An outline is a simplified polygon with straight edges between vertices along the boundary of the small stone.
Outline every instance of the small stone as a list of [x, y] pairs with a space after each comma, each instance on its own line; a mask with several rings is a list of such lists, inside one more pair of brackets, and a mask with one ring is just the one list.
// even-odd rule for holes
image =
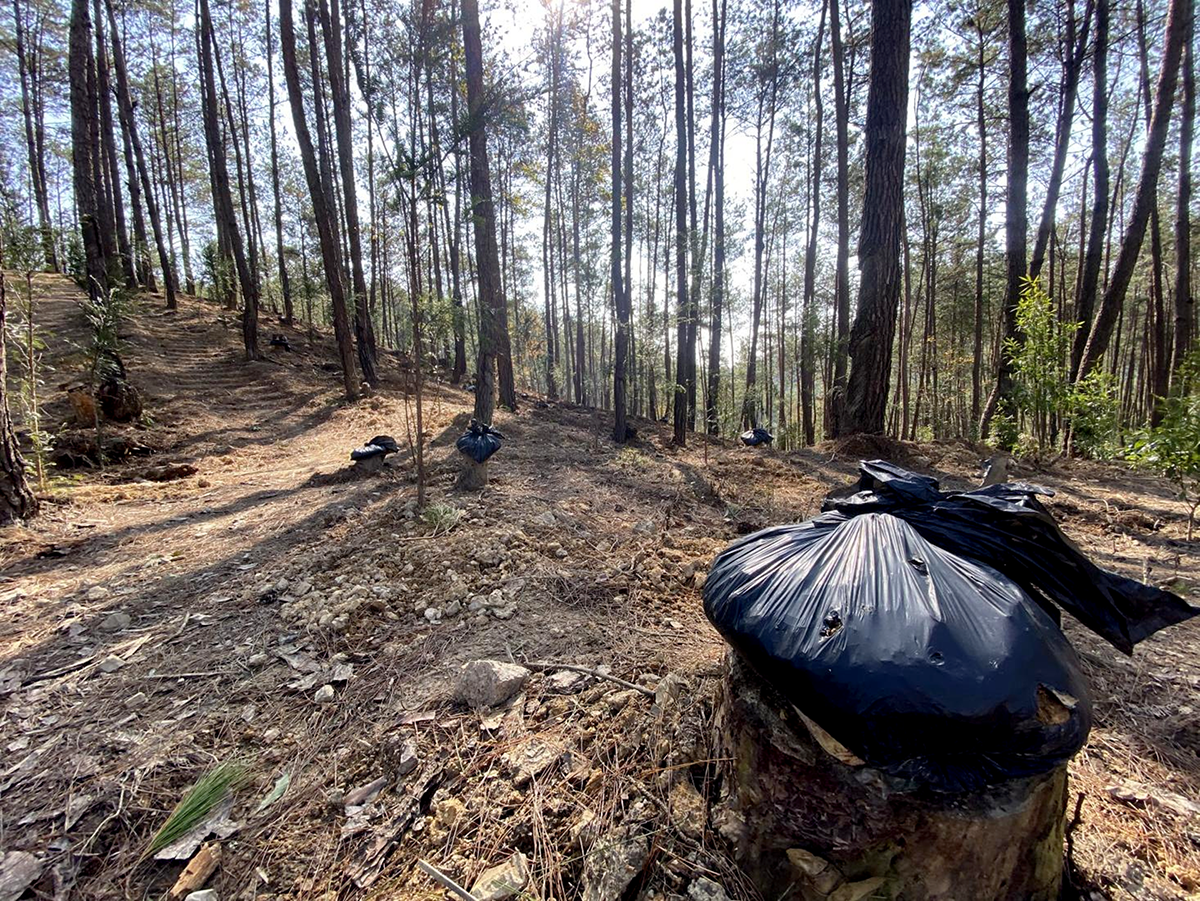
[[695, 841], [702, 839], [706, 821], [706, 805], [704, 799], [692, 783], [686, 780], [681, 780], [671, 790], [668, 801], [672, 825], [682, 835]]
[[466, 811], [465, 805], [459, 799], [447, 799], [438, 803], [434, 809], [434, 825], [447, 832], [458, 824]]
[[262, 652], [257, 652], [249, 656], [247, 660], [248, 665], [253, 666], [261, 666], [266, 664], [270, 659], [270, 655]]
[[453, 600], [443, 606], [442, 611], [442, 615], [446, 618], [453, 618], [459, 615], [462, 609], [462, 605], [458, 600]]
[[[100, 624], [101, 628], [108, 631], [115, 631], [122, 630], [129, 627], [131, 623], [131, 617], [126, 611], [115, 611], [107, 616]], [[89, 590], [89, 599], [91, 594]]]
[[728, 895], [721, 885], [705, 877], [697, 877], [688, 887], [687, 894], [690, 901], [729, 901]]
[[517, 895], [524, 889], [529, 880], [528, 860], [520, 851], [516, 851], [508, 860], [483, 872], [471, 887], [471, 894], [481, 901], [504, 901]]
[[147, 695], [142, 691], [128, 697], [124, 702], [124, 706], [132, 710], [142, 709], [147, 701]]
[[494, 707], [508, 700], [520, 691], [531, 675], [529, 670], [516, 664], [492, 660], [476, 660], [464, 666], [457, 687], [457, 698], [475, 708]]
[[125, 661], [118, 657], [110, 654], [100, 662], [99, 669], [105, 673], [113, 673], [125, 665]]
[[411, 561], [410, 563], [406, 563], [402, 570], [402, 575], [411, 575], [414, 571], [414, 567]]
[[546, 511], [533, 519], [533, 524], [549, 528], [557, 527], [557, 519], [552, 511]]
[[109, 596], [110, 592], [106, 587], [98, 585], [90, 587], [86, 593], [86, 599], [90, 601], [95, 601], [100, 600]]
[[219, 897], [217, 893], [214, 889], [207, 889], [189, 893], [183, 901], [219, 901]]
[[325, 684], [318, 689], [314, 696], [314, 701], [319, 704], [329, 704], [333, 702], [335, 697], [335, 692], [333, 686], [329, 684]]
[[400, 752], [399, 760], [397, 766], [397, 776], [402, 777], [407, 775], [415, 770], [419, 761], [415, 744], [408, 740], [405, 740]]
[[436, 607], [429, 607], [424, 610], [424, 614], [425, 619], [432, 623], [436, 622], [441, 619], [441, 610]]
[[468, 605], [468, 611], [471, 613], [478, 613], [484, 610], [487, 604], [486, 599], [482, 596], [477, 596], [472, 598]]
[[648, 840], [643, 836], [632, 837], [621, 830], [603, 837], [588, 855], [583, 869], [583, 901], [618, 901], [636, 876], [643, 870], [649, 858], [650, 849]]
[[565, 693], [573, 692], [581, 688], [586, 677], [581, 673], [565, 670], [561, 670], [552, 674], [547, 680], [549, 687], [555, 691]]
[[555, 556], [560, 559], [564, 559], [568, 556], [568, 552], [565, 548], [559, 547], [555, 552]]
[[517, 609], [515, 604], [509, 604], [490, 608], [492, 615], [501, 620], [510, 620], [515, 614]]

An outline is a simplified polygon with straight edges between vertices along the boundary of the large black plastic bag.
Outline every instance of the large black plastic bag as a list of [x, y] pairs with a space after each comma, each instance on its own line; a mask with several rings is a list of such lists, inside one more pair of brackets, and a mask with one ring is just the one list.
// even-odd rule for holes
[[807, 523], [771, 528], [740, 539], [716, 558], [704, 588], [705, 612], [727, 641], [772, 685], [831, 736], [871, 766], [917, 785], [941, 791], [968, 791], [1016, 777], [1048, 771], [1071, 757], [1085, 742], [1091, 722], [1090, 700], [1074, 651], [1049, 616], [1013, 582], [995, 571], [934, 546], [903, 520], [874, 512], [850, 518], [832, 512]]
[[500, 449], [503, 436], [499, 431], [472, 419], [469, 424], [467, 431], [456, 441], [456, 448], [462, 453], [468, 456], [478, 464], [482, 464]]
[[767, 429], [760, 427], [755, 427], [739, 435], [742, 443], [746, 446], [758, 446], [764, 444], [770, 445], [774, 441], [774, 437]]
[[1050, 601], [1073, 614], [1082, 623], [1125, 653], [1132, 653], [1133, 645], [1163, 628], [1186, 620], [1200, 611], [1175, 594], [1102, 569], [1091, 562], [1061, 530], [1036, 495], [1053, 495], [1050, 490], [1020, 483], [1001, 484], [966, 492], [941, 493], [935, 479], [908, 472], [884, 461], [862, 462], [858, 492], [848, 497], [828, 499], [823, 508], [852, 516], [865, 511], [886, 511], [904, 520], [937, 546], [996, 568], [1049, 608]]

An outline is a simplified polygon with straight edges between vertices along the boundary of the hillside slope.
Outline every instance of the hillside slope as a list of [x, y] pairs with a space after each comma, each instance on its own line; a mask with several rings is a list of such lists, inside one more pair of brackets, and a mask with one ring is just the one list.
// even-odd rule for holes
[[[349, 449], [382, 432], [406, 445], [415, 413], [396, 357], [384, 361], [385, 386], [373, 397], [344, 402], [330, 338], [281, 328], [296, 349], [245, 364], [236, 320], [207, 303], [183, 297], [178, 314], [166, 314], [150, 299], [128, 325], [127, 367], [148, 403], [141, 439], [157, 453], [104, 469], [56, 475], [41, 518], [0, 534], [0, 788], [6, 849], [32, 852], [42, 865], [37, 897], [101, 898], [158, 896], [171, 887], [183, 863], [137, 862], [148, 840], [188, 786], [219, 761], [238, 759], [249, 769], [213, 886], [226, 898], [441, 897], [441, 890], [413, 864], [421, 856], [465, 883], [518, 848], [530, 857], [533, 897], [575, 898], [582, 879], [580, 849], [608, 829], [665, 817], [643, 887], [644, 897], [678, 895], [703, 877], [721, 882], [731, 897], [748, 897], [702, 808], [698, 830], [668, 827], [671, 759], [703, 745], [704, 717], [724, 646], [702, 616], [698, 586], [713, 555], [741, 531], [814, 515], [827, 490], [849, 483], [859, 455], [880, 455], [869, 443], [793, 453], [744, 449], [722, 440], [673, 449], [665, 426], [637, 420], [638, 441], [616, 449], [604, 414], [534, 398], [496, 420], [507, 438], [483, 493], [455, 494], [453, 442], [470, 416], [470, 394], [432, 381], [425, 404], [431, 508], [416, 512], [413, 468], [406, 449], [377, 477], [348, 472]], [[1084, 794], [1073, 842], [1076, 862], [1095, 890], [1110, 897], [1181, 898], [1200, 892], [1200, 821], [1160, 792], [1200, 798], [1200, 625], [1194, 621], [1148, 640], [1127, 660], [1070, 623], [1067, 631], [1085, 658], [1097, 703], [1097, 728], [1073, 768], [1072, 798]], [[1185, 543], [1184, 508], [1162, 483], [1118, 466], [1079, 463], [1021, 475], [1059, 491], [1051, 505], [1066, 529], [1099, 564], [1194, 591], [1200, 575], [1200, 542]], [[570, 671], [537, 673], [506, 717], [484, 720], [449, 701], [453, 676], [466, 660], [510, 657], [604, 669], [643, 688], [681, 677], [691, 703], [668, 728], [644, 693]], [[83, 337], [71, 285], [44, 278], [41, 307], [55, 383], [69, 381]], [[977, 478], [978, 452], [961, 443], [882, 448], [961, 487]], [[195, 465], [196, 474], [162, 484], [143, 480], [147, 466], [169, 460]], [[261, 812], [255, 807], [284, 773], [288, 790]], [[693, 780], [707, 792], [705, 758], [692, 755]], [[382, 794], [352, 794], [383, 777]], [[1132, 783], [1161, 786], [1146, 797]]]

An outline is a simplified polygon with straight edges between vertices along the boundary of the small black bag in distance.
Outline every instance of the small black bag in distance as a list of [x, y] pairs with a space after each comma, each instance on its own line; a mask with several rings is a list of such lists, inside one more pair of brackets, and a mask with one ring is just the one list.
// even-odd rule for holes
[[741, 434], [740, 439], [745, 446], [757, 446], [765, 444], [771, 444], [774, 439], [772, 434], [764, 428], [760, 427], [755, 427]]
[[704, 587], [705, 613], [728, 642], [762, 676], [802, 712], [864, 762], [913, 786], [948, 792], [972, 791], [1014, 778], [1048, 772], [1068, 759], [1084, 745], [1091, 723], [1091, 703], [1075, 652], [1049, 616], [1020, 587], [997, 571], [934, 546], [903, 520], [881, 512], [852, 517], [830, 512], [810, 522], [767, 529], [739, 540], [717, 556]]
[[503, 436], [499, 431], [472, 419], [467, 430], [456, 442], [456, 448], [462, 453], [468, 456], [478, 464], [482, 464], [500, 449]]

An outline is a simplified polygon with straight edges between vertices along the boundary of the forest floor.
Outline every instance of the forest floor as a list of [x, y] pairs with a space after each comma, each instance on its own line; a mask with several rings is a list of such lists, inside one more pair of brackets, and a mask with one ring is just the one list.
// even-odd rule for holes
[[[668, 426], [637, 419], [638, 438], [624, 449], [611, 444], [607, 415], [524, 397], [519, 413], [497, 415], [506, 439], [484, 492], [454, 493], [454, 442], [470, 414], [468, 392], [428, 379], [425, 406], [430, 511], [416, 511], [414, 470], [407, 448], [373, 477], [348, 470], [348, 451], [378, 433], [392, 434], [406, 447], [414, 410], [399, 357], [384, 355], [382, 388], [371, 397], [345, 402], [330, 338], [270, 325], [294, 346], [244, 363], [236, 315], [185, 296], [174, 314], [151, 296], [127, 325], [125, 364], [146, 399], [146, 418], [132, 433], [153, 455], [98, 469], [50, 471], [40, 518], [0, 533], [0, 847], [32, 872], [28, 898], [164, 898], [185, 863], [142, 858], [148, 842], [188, 787], [219, 762], [236, 760], [247, 768], [234, 805], [211, 823], [223, 854], [209, 886], [222, 898], [437, 898], [445, 892], [414, 865], [421, 857], [466, 885], [519, 849], [529, 858], [529, 898], [619, 897], [622, 866], [634, 875], [630, 898], [694, 898], [755, 898], [728, 861], [708, 794], [717, 790], [703, 732], [725, 645], [703, 618], [699, 587], [714, 555], [741, 532], [814, 515], [827, 491], [850, 484], [859, 458], [885, 456], [959, 487], [977, 484], [981, 450], [960, 442], [879, 446], [867, 440], [790, 453], [697, 438], [686, 450], [670, 447]], [[1200, 619], [1166, 630], [1123, 657], [1069, 619], [1065, 625], [1092, 682], [1097, 720], [1088, 745], [1071, 764], [1071, 842], [1076, 873], [1092, 898], [1200, 899]], [[1014, 473], [1058, 492], [1048, 504], [1067, 532], [1100, 565], [1200, 596], [1200, 540], [1186, 541], [1186, 511], [1167, 484], [1118, 464], [1059, 463]], [[600, 668], [645, 690], [553, 667], [539, 668], [510, 708], [483, 717], [453, 702], [453, 684], [463, 662], [512, 658]], [[41, 277], [39, 311], [51, 387], [79, 376], [84, 329], [68, 282]], [[192, 464], [196, 473], [161, 483], [145, 478], [165, 461]], [[62, 392], [48, 388], [48, 418], [55, 427], [69, 414]]]

